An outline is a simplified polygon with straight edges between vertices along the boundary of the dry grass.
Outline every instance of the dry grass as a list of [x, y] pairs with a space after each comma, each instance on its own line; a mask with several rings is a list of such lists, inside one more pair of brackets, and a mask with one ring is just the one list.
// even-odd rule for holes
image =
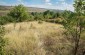
[[[44, 22], [41, 24], [40, 24], [36, 21], [32, 21], [34, 22], [25, 22], [14, 24], [13, 23], [5, 25], [6, 31], [7, 31], [5, 37], [9, 39], [9, 44], [10, 45], [6, 46], [6, 52], [7, 50], [6, 54], [8, 55], [12, 54], [10, 55], [48, 55], [50, 54], [46, 51], [50, 51], [46, 48], [51, 48], [49, 46], [51, 45], [52, 46], [51, 49], [54, 49], [58, 48], [63, 44], [59, 44], [62, 43], [64, 41], [65, 42], [69, 42], [67, 40], [63, 40], [64, 36], [62, 34], [64, 30], [63, 31], [63, 26], [62, 25], [50, 23]], [[55, 51], [49, 55], [56, 55], [53, 53], [57, 51], [54, 50]], [[64, 48], [63, 46], [62, 48]]]

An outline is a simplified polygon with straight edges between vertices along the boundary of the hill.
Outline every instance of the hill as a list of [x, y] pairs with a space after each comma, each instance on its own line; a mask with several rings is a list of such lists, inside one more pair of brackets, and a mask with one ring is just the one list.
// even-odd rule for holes
[[[62, 12], [64, 10], [60, 10], [50, 9], [41, 8], [33, 7], [27, 7], [27, 11], [28, 10], [27, 12], [45, 12], [43, 11], [49, 10], [55, 12]], [[6, 6], [0, 5], [0, 15], [4, 15], [8, 13], [14, 6]]]
[[[41, 8], [31, 7], [27, 7], [28, 12], [42, 12], [47, 10], [48, 9]], [[11, 10], [14, 6], [4, 6], [0, 5], [0, 10], [3, 11], [7, 11]]]

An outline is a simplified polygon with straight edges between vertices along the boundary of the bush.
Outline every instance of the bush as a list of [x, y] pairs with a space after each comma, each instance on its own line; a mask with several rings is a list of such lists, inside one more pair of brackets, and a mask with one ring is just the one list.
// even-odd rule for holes
[[28, 14], [25, 7], [23, 5], [20, 5], [16, 6], [12, 9], [8, 15], [14, 18], [16, 18], [14, 19], [18, 22], [21, 22], [27, 19], [28, 18]]
[[29, 16], [27, 20], [28, 21], [33, 21], [34, 20], [34, 16], [30, 15]]
[[14, 19], [10, 16], [4, 16], [0, 17], [0, 24], [2, 25], [12, 22], [14, 22]]
[[6, 44], [6, 42], [3, 36], [4, 36], [5, 32], [4, 27], [3, 28], [0, 24], [0, 55], [4, 55], [5, 54], [4, 49], [4, 48]]

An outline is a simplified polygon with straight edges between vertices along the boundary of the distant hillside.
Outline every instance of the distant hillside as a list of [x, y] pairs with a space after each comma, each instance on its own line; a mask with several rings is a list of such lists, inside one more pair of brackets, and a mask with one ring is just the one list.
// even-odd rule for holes
[[[47, 10], [48, 9], [41, 8], [31, 7], [27, 7], [29, 13], [30, 12], [43, 12]], [[0, 10], [3, 11], [7, 11], [12, 9], [14, 7], [12, 6], [0, 6]]]
[[[41, 8], [33, 7], [27, 7], [27, 11], [28, 10], [27, 12], [44, 12], [44, 11], [48, 10], [56, 12], [62, 12], [64, 10], [60, 10], [50, 9]], [[8, 13], [14, 6], [6, 6], [0, 5], [0, 15], [3, 15]]]

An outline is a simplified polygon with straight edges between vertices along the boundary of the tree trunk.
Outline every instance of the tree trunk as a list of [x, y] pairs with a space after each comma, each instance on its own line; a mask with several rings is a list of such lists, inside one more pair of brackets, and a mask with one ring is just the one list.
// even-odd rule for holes
[[[79, 46], [80, 39], [82, 27], [81, 29], [81, 23], [80, 25], [81, 19], [79, 22], [79, 25], [77, 24], [76, 33], [75, 44], [75, 45], [74, 49], [75, 47], [74, 51], [74, 55], [77, 55], [78, 50]], [[78, 27], [80, 28], [78, 29], [77, 30]]]

